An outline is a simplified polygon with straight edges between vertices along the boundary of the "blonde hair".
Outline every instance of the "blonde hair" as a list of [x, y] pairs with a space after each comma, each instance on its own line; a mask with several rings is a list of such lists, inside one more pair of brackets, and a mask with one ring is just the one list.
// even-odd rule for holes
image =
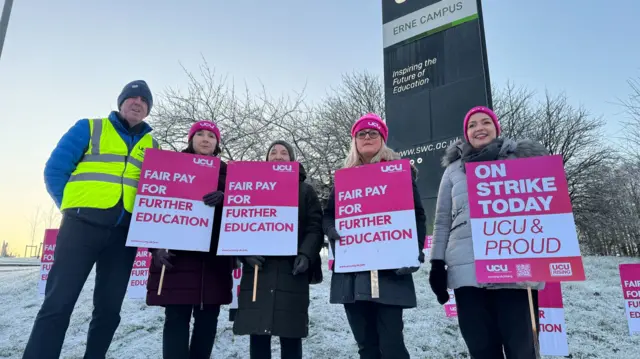
[[[352, 138], [350, 149], [348, 154], [344, 162], [343, 168], [349, 168], [359, 166], [364, 164], [363, 158], [357, 150], [356, 139]], [[370, 163], [377, 163], [383, 160], [387, 161], [391, 161], [396, 160], [401, 158], [399, 154], [395, 152], [391, 149], [382, 141], [382, 145], [380, 149], [376, 155], [371, 159]]]

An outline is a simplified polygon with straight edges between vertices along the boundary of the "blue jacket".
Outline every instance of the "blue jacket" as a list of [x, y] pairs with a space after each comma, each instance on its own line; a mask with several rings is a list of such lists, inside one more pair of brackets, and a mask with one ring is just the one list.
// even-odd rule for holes
[[[58, 207], [60, 208], [62, 201], [64, 189], [71, 175], [87, 150], [90, 140], [90, 127], [88, 119], [83, 119], [76, 122], [62, 137], [52, 152], [45, 166], [44, 173], [44, 181], [48, 192]], [[141, 138], [153, 129], [145, 121], [140, 124], [141, 128], [131, 132], [125, 121], [120, 119], [119, 115], [115, 110], [107, 116], [128, 147], [129, 153]]]

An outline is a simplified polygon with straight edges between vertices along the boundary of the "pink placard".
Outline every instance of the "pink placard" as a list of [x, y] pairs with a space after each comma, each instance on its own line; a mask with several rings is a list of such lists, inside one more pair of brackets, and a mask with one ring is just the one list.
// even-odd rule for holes
[[538, 291], [539, 317], [539, 329], [538, 329], [540, 344], [540, 351], [542, 355], [555, 356], [568, 356], [569, 354], [565, 319], [562, 294], [561, 283], [557, 282], [548, 282], [543, 290]]
[[44, 238], [43, 242], [43, 246], [41, 258], [41, 264], [49, 263], [53, 263], [56, 244], [57, 238], [59, 231], [58, 229], [46, 229]]
[[526, 215], [572, 213], [572, 209], [562, 159], [559, 155], [509, 160], [466, 163], [467, 180], [469, 191], [469, 210], [472, 218], [499, 217], [508, 217]]
[[240, 267], [233, 270], [233, 276], [232, 297], [232, 301], [230, 305], [230, 309], [237, 309], [238, 307], [238, 299], [240, 292], [240, 286], [243, 270], [242, 264]]
[[449, 301], [445, 303], [444, 308], [446, 317], [457, 317], [458, 313], [457, 312], [457, 306], [454, 292], [452, 289], [448, 289], [449, 299]]
[[418, 255], [421, 248], [418, 247], [410, 160], [397, 160], [338, 170], [335, 175], [335, 227], [341, 238], [335, 243], [335, 272], [349, 272], [391, 269], [404, 267], [419, 266]]
[[206, 156], [153, 149], [146, 149], [138, 187], [138, 195], [142, 195], [165, 198], [174, 198], [201, 201], [204, 195], [217, 189], [220, 161], [219, 157]]
[[54, 259], [55, 250], [57, 238], [59, 231], [58, 229], [46, 229], [44, 237], [41, 258], [41, 263], [40, 278], [38, 286], [40, 295], [44, 295], [49, 272], [50, 272]]
[[619, 267], [624, 300], [625, 304], [625, 313], [627, 318], [630, 334], [635, 334], [640, 333], [640, 264], [621, 264]]
[[640, 264], [621, 264], [619, 267], [624, 299], [629, 300], [640, 300]]
[[538, 292], [538, 299], [539, 307], [544, 308], [563, 308], [563, 300], [562, 296], [561, 283], [557, 282], [550, 282], [545, 284], [545, 288]]
[[334, 257], [331, 245], [329, 243], [328, 248], [328, 260], [327, 262], [329, 271], [333, 271], [334, 261]]
[[146, 298], [148, 275], [149, 277], [149, 269], [152, 263], [152, 256], [147, 248], [138, 248], [135, 259], [133, 264], [127, 291], [127, 295], [129, 299], [142, 299]]
[[[396, 160], [398, 161], [385, 162], [352, 168], [347, 168], [336, 171], [335, 178], [335, 219], [340, 218], [414, 209], [411, 182], [410, 160]], [[383, 196], [385, 201], [380, 200]]]
[[466, 168], [472, 231], [477, 280], [481, 283], [544, 282], [579, 281], [586, 280], [561, 156], [538, 157], [486, 162], [467, 163]]
[[268, 162], [243, 161], [229, 163], [227, 168], [226, 187], [220, 237], [217, 251], [218, 255], [267, 255], [280, 256], [297, 254], [298, 245], [298, 215], [300, 171], [298, 162]]
[[126, 245], [132, 247], [158, 248], [209, 252], [213, 225], [214, 209], [203, 203], [204, 195], [217, 190], [220, 165], [220, 159], [216, 157], [149, 149], [145, 153], [129, 231]]
[[228, 163], [225, 196], [225, 207], [243, 207], [250, 206], [254, 207], [265, 206], [274, 207], [281, 206], [298, 207], [299, 162], [272, 162], [238, 161]]
[[430, 250], [432, 246], [433, 235], [427, 235], [425, 239], [424, 249]]

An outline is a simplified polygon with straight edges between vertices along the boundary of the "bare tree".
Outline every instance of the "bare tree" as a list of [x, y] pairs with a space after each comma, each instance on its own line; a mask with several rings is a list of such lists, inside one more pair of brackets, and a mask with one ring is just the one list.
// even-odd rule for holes
[[262, 156], [266, 150], [265, 146], [273, 139], [271, 135], [276, 124], [284, 121], [299, 109], [302, 103], [302, 93], [293, 98], [285, 96], [277, 98], [269, 97], [263, 86], [262, 93], [253, 95], [247, 88], [238, 95], [233, 84], [229, 82], [226, 77], [219, 77], [204, 59], [197, 75], [183, 67], [188, 80], [186, 90], [170, 88], [162, 92], [153, 110], [151, 123], [156, 130], [156, 137], [163, 146], [177, 151], [186, 148], [188, 131], [193, 123], [206, 119], [214, 121], [221, 130], [221, 139], [222, 157], [231, 160], [254, 160]]
[[33, 246], [37, 236], [38, 232], [42, 225], [42, 222], [44, 215], [42, 211], [40, 206], [37, 206], [31, 218], [28, 219], [31, 241], [31, 245]]
[[52, 201], [49, 208], [46, 212], [42, 212], [42, 222], [45, 229], [57, 228], [60, 224], [61, 218], [61, 213]]
[[628, 98], [620, 102], [625, 109], [628, 117], [623, 123], [624, 127], [624, 138], [628, 143], [629, 147], [626, 149], [626, 153], [640, 160], [640, 76], [636, 78], [632, 78], [627, 81], [630, 91]]
[[325, 99], [311, 109], [309, 113], [305, 114], [305, 124], [298, 129], [298, 134], [290, 133], [293, 138], [297, 137], [296, 145], [302, 154], [310, 174], [315, 180], [315, 187], [322, 199], [326, 199], [333, 184], [333, 174], [336, 169], [340, 168], [349, 151], [351, 141], [350, 130], [355, 120], [367, 113], [373, 112], [384, 118], [384, 91], [382, 82], [379, 77], [366, 72], [356, 72], [343, 75], [341, 84], [330, 90]]
[[[611, 174], [621, 175], [620, 158], [617, 151], [609, 146], [602, 135], [605, 123], [601, 118], [590, 115], [586, 108], [571, 106], [565, 93], [553, 96], [546, 92], [542, 100], [536, 101], [534, 92], [508, 83], [504, 88], [495, 92], [494, 101], [496, 112], [500, 119], [504, 136], [518, 139], [529, 138], [540, 142], [553, 154], [561, 155], [564, 164], [573, 211], [581, 242], [586, 253], [610, 254], [637, 253], [636, 245], [630, 245], [626, 239], [634, 230], [627, 226], [622, 230], [618, 223], [627, 223], [631, 212], [619, 210], [627, 199], [619, 192], [623, 185], [612, 189], [612, 184], [620, 181]], [[615, 229], [622, 234], [613, 237], [610, 232]]]
[[602, 132], [605, 124], [601, 118], [591, 116], [587, 110], [582, 107], [575, 107], [569, 104], [565, 94], [553, 96], [547, 92], [542, 100], [538, 102], [533, 102], [534, 92], [508, 84], [503, 91], [498, 92], [494, 95], [496, 111], [499, 116], [503, 130], [504, 136], [515, 138], [528, 138], [538, 141], [543, 145], [553, 154], [561, 155], [565, 166], [571, 199], [574, 206], [580, 210], [584, 198], [581, 194], [581, 185], [604, 160], [613, 156], [615, 152], [603, 142]]
[[8, 247], [8, 242], [4, 241], [3, 240], [2, 247], [0, 247], [0, 257], [7, 257], [9, 256]]
[[523, 87], [518, 87], [509, 81], [503, 89], [492, 89], [494, 110], [499, 119], [504, 133], [513, 138], [525, 138], [531, 135], [535, 126], [535, 111], [531, 110], [536, 107], [534, 100], [535, 92]]

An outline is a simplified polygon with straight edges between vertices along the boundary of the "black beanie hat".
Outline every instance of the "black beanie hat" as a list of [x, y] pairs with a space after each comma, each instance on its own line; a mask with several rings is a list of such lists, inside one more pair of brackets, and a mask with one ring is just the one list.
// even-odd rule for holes
[[153, 105], [153, 98], [150, 90], [146, 82], [142, 80], [135, 80], [126, 85], [122, 90], [117, 100], [118, 106], [119, 111], [124, 101], [129, 98], [141, 96], [144, 99], [148, 106], [148, 111], [147, 115], [150, 113]]
[[266, 158], [267, 162], [269, 158], [269, 154], [273, 147], [278, 144], [284, 146], [287, 150], [289, 154], [290, 158], [290, 161], [295, 161], [296, 158], [294, 149], [293, 148], [290, 144], [283, 140], [277, 140], [272, 143], [267, 150]]

